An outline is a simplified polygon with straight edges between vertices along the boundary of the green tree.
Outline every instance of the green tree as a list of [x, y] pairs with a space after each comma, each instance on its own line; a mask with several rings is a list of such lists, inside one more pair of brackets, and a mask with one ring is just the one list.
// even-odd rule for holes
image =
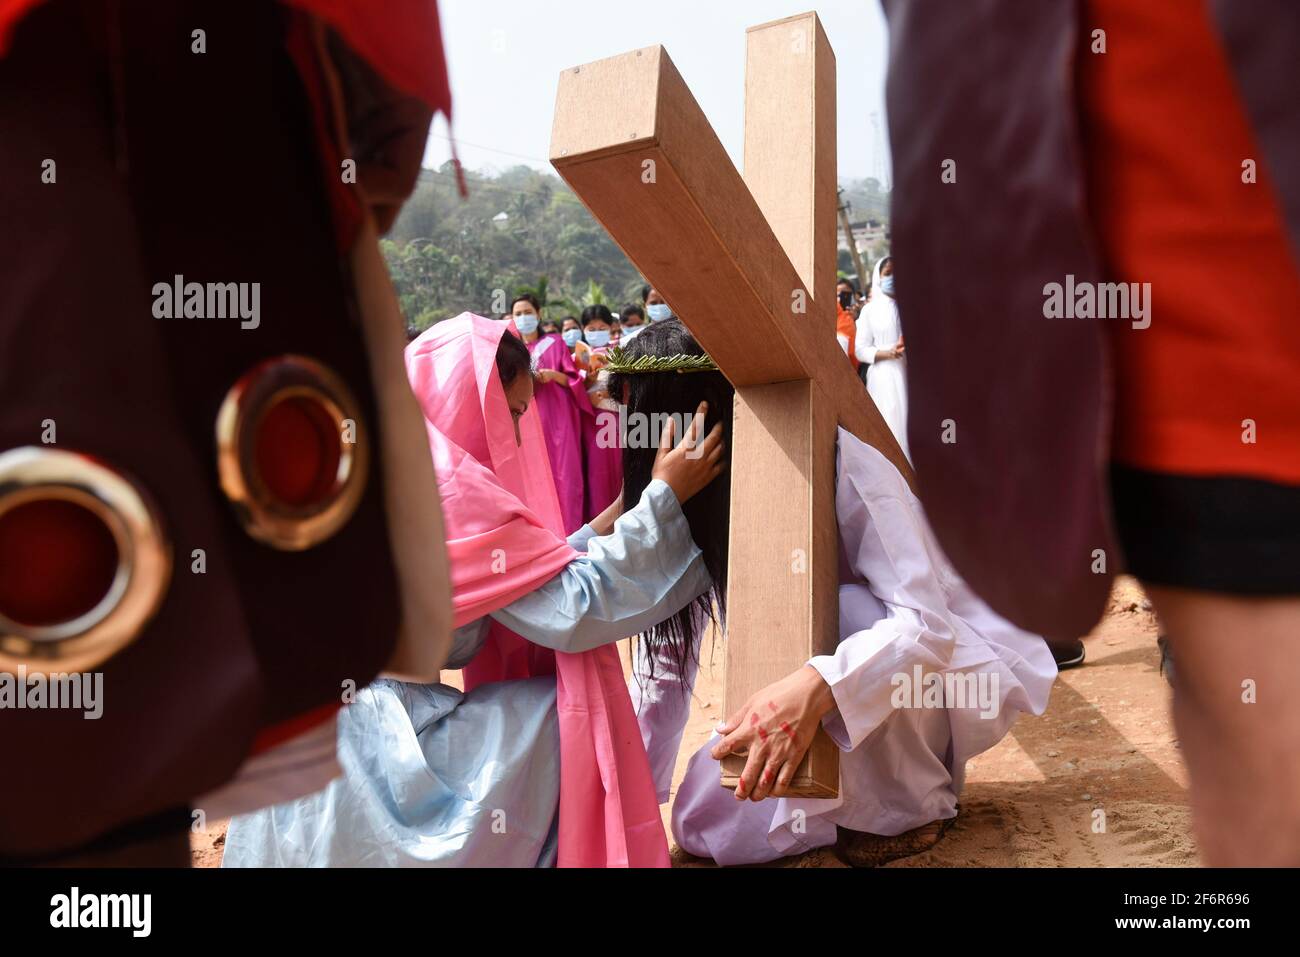
[[450, 162], [437, 169], [422, 170], [413, 193], [382, 247], [409, 322], [421, 327], [467, 310], [485, 314], [501, 311], [515, 293], [531, 290], [546, 310], [575, 312], [598, 297], [614, 308], [609, 290], [620, 290], [625, 298], [636, 298], [641, 279], [638, 272], [565, 184], [552, 174], [521, 165], [496, 173], [464, 171], [468, 195], [461, 197], [455, 167]]

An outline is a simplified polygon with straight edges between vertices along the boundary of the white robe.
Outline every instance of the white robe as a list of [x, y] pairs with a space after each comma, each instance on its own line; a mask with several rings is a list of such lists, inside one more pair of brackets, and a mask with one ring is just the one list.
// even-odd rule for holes
[[[882, 835], [894, 835], [955, 814], [968, 759], [1000, 742], [1020, 712], [1043, 713], [1057, 669], [1045, 641], [1004, 621], [972, 593], [947, 562], [926, 522], [921, 506], [896, 469], [878, 452], [840, 429], [838, 462], [837, 515], [843, 549], [852, 573], [840, 587], [840, 642], [834, 653], [809, 660], [831, 687], [837, 706], [822, 723], [842, 752], [840, 797], [833, 799], [774, 799], [739, 802], [719, 784], [719, 765], [707, 754], [717, 736], [693, 756], [672, 808], [672, 833], [682, 849], [725, 865], [763, 862], [835, 843], [837, 826]], [[687, 713], [673, 675], [661, 659], [653, 682], [641, 677], [642, 691], [633, 693], [658, 790], [665, 795]], [[986, 701], [937, 707], [903, 696], [900, 674], [913, 683], [919, 671], [925, 683], [965, 675], [988, 694]]]
[[877, 360], [877, 351], [892, 349], [903, 335], [896, 300], [879, 290], [880, 277], [879, 273], [882, 262], [876, 265], [871, 296], [857, 321], [855, 339], [855, 354], [859, 361], [868, 365], [866, 384], [868, 392], [910, 462], [910, 452], [907, 440], [906, 358]]

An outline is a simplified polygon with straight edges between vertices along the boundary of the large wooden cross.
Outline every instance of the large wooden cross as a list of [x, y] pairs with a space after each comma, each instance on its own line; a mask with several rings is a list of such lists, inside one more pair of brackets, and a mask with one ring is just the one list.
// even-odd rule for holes
[[[835, 510], [835, 448], [837, 423], [879, 450], [912, 481], [910, 466], [835, 340], [836, 228], [837, 201], [834, 55], [816, 14], [809, 13], [749, 28], [747, 36], [744, 178], [738, 173], [664, 48], [652, 46], [564, 71], [559, 84], [550, 159], [561, 176], [689, 328], [737, 390], [733, 433], [725, 706], [728, 715], [753, 693], [804, 665], [810, 656], [831, 652], [838, 641], [838, 531]], [[822, 798], [838, 794], [838, 751], [821, 729], [789, 792]], [[744, 759], [724, 760], [721, 783], [733, 788]]]

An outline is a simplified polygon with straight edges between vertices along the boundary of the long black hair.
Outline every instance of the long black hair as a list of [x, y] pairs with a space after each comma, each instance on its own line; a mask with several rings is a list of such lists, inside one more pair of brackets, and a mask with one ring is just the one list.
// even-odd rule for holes
[[501, 337], [495, 359], [498, 373], [503, 387], [509, 387], [520, 374], [528, 373], [531, 368], [531, 356], [526, 345], [515, 335], [508, 328]]
[[[641, 636], [653, 677], [654, 657], [663, 653], [675, 664], [678, 675], [683, 676], [707, 620], [725, 627], [730, 502], [730, 474], [725, 472], [686, 502], [682, 509], [712, 582], [711, 588], [685, 608], [649, 629]], [[701, 439], [721, 421], [728, 462], [730, 458], [734, 388], [720, 372], [670, 372], [610, 374], [609, 394], [626, 404], [628, 417], [638, 414], [649, 417], [668, 413], [688, 422], [702, 400], [709, 402]], [[704, 355], [704, 351], [680, 320], [672, 319], [646, 326], [622, 351], [631, 358], [642, 356]], [[650, 480], [658, 448], [631, 448], [623, 442], [624, 503], [636, 504]]]
[[614, 321], [612, 313], [607, 306], [600, 304], [593, 304], [583, 309], [581, 313], [580, 325], [584, 328], [593, 321], [601, 321], [609, 325]]

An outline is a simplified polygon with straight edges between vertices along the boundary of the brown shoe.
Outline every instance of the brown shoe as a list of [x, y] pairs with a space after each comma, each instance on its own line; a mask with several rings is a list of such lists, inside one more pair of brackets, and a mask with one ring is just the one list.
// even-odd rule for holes
[[937, 845], [958, 818], [954, 817], [949, 819], [935, 821], [895, 836], [884, 836], [850, 830], [846, 828], [837, 826], [838, 839], [835, 848], [836, 856], [851, 867], [879, 867], [893, 861], [925, 852]]

